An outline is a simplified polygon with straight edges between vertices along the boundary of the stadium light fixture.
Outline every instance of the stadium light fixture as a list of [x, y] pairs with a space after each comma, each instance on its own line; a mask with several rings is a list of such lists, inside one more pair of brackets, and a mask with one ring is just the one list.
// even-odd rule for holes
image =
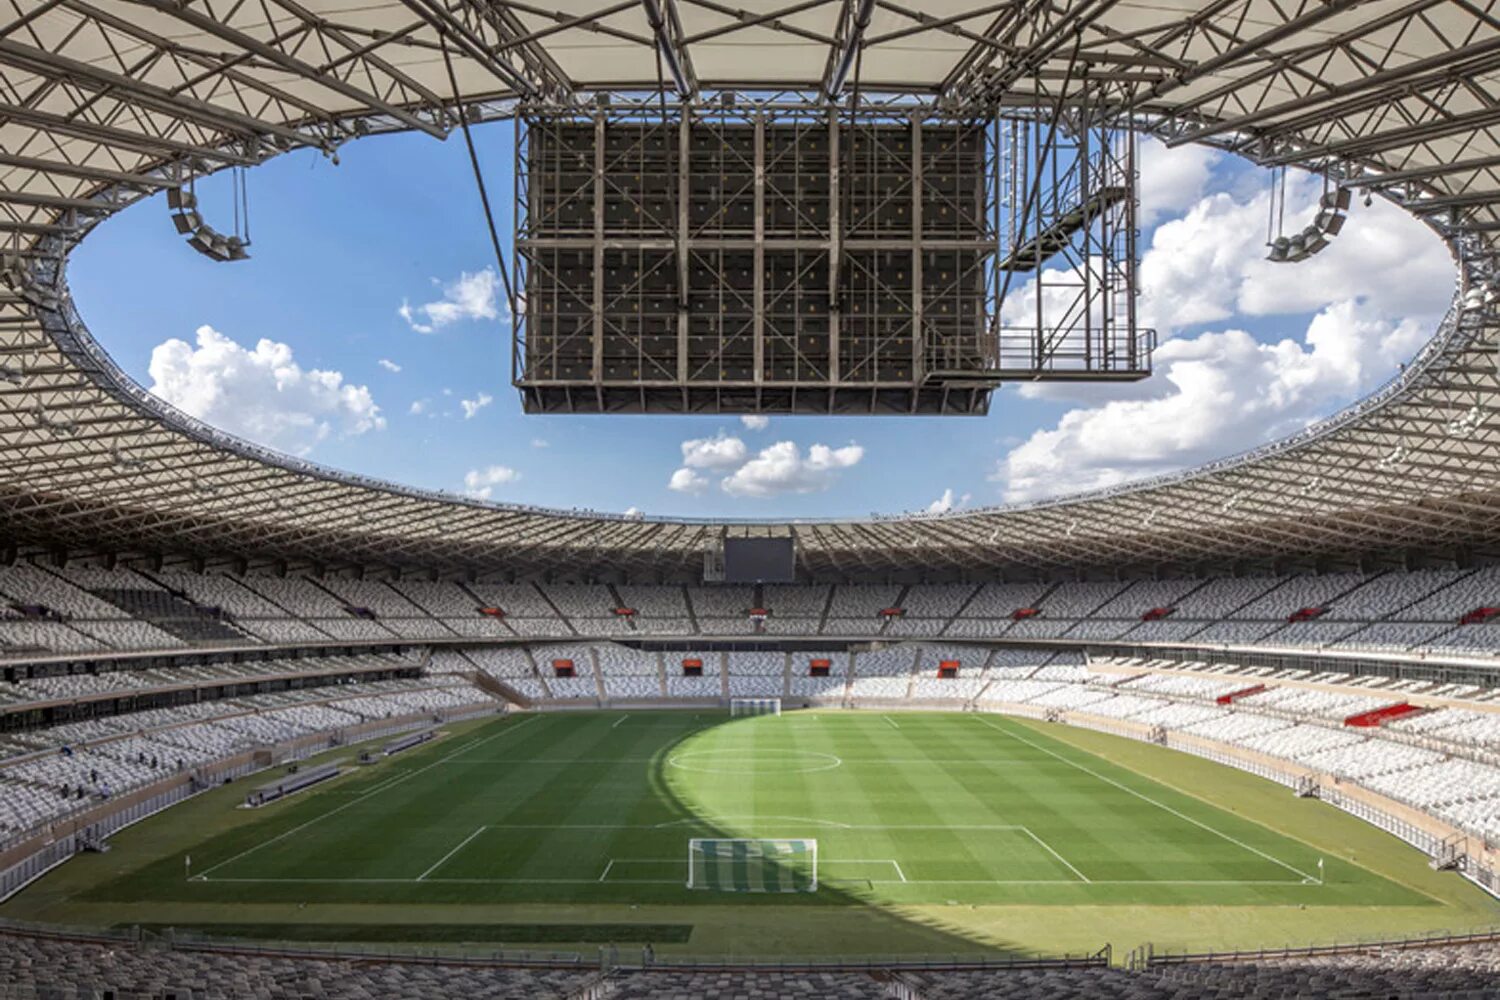
[[[1294, 263], [1302, 261], [1326, 249], [1332, 239], [1342, 231], [1347, 218], [1346, 213], [1351, 203], [1351, 192], [1345, 187], [1326, 188], [1320, 199], [1317, 212], [1312, 223], [1293, 236], [1278, 235], [1268, 240], [1267, 260], [1279, 263]], [[1277, 229], [1285, 208], [1285, 171], [1278, 171], [1273, 183], [1271, 203], [1271, 229]]]
[[1463, 414], [1448, 423], [1447, 430], [1451, 436], [1465, 438], [1472, 436], [1484, 424], [1484, 411], [1477, 403]]
[[[235, 233], [225, 235], [204, 221], [201, 214], [196, 193], [191, 187], [185, 189], [179, 186], [168, 190], [167, 199], [172, 221], [178, 233], [187, 237], [187, 245], [210, 259], [223, 262], [249, 259], [248, 202], [244, 179], [240, 170], [233, 174], [235, 214]], [[241, 231], [242, 219], [244, 227], [243, 235]]]
[[42, 406], [38, 405], [34, 410], [34, 414], [38, 427], [49, 432], [55, 437], [68, 437], [76, 435], [78, 430], [76, 422], [66, 419], [49, 417]]
[[1389, 453], [1378, 460], [1377, 468], [1382, 471], [1391, 471], [1405, 464], [1409, 455], [1408, 449], [1403, 445], [1398, 445]]
[[195, 233], [203, 224], [203, 219], [197, 211], [197, 200], [194, 191], [179, 188], [171, 188], [167, 193], [168, 206], [171, 210], [171, 218], [178, 233], [184, 235]]
[[0, 258], [0, 282], [7, 286], [25, 302], [39, 309], [54, 310], [60, 306], [61, 298], [55, 289], [41, 281], [21, 256], [8, 254]]
[[145, 460], [128, 456], [124, 451], [117, 447], [110, 451], [117, 467], [128, 471], [132, 471], [146, 468], [149, 463]]

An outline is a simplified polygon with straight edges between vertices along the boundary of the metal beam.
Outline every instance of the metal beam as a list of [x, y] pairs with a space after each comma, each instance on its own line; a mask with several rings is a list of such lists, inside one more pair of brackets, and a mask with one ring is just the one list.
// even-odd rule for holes
[[447, 134], [443, 129], [329, 73], [322, 72], [317, 68], [187, 5], [170, 0], [129, 0], [181, 21], [211, 36], [255, 55], [316, 85], [333, 91], [357, 103], [356, 111], [377, 111], [390, 116], [412, 128], [441, 139]]
[[232, 165], [251, 166], [258, 163], [260, 159], [196, 144], [163, 138], [26, 107], [0, 102], [0, 119], [7, 119], [43, 130], [115, 146], [153, 156], [190, 156]]
[[1275, 123], [1277, 131], [1288, 132], [1313, 125], [1320, 119], [1340, 118], [1361, 109], [1318, 107], [1329, 102], [1374, 90], [1380, 91], [1367, 99], [1376, 105], [1415, 93], [1433, 84], [1449, 83], [1460, 78], [1481, 76], [1496, 68], [1495, 55], [1500, 52], [1500, 35], [1464, 48], [1380, 71], [1360, 79], [1318, 90], [1302, 97], [1259, 108], [1253, 112], [1200, 126], [1173, 138], [1167, 145], [1176, 146], [1231, 132], [1239, 132], [1283, 116], [1314, 109], [1312, 115]]
[[72, 82], [119, 99], [127, 97], [134, 103], [159, 112], [204, 124], [246, 137], [274, 135], [298, 144], [316, 142], [318, 137], [310, 136], [275, 122], [264, 121], [232, 110], [208, 104], [186, 94], [173, 92], [97, 65], [46, 52], [6, 39], [0, 39], [0, 62], [56, 80]]
[[0, 150], [0, 166], [35, 171], [45, 174], [79, 178], [109, 184], [120, 184], [152, 189], [162, 187], [173, 186], [174, 181], [141, 173], [109, 169], [70, 163], [66, 161], [29, 156], [17, 155]]
[[696, 91], [697, 85], [692, 75], [691, 65], [685, 48], [680, 47], [678, 40], [680, 36], [672, 0], [641, 0], [648, 23], [651, 27], [657, 52], [674, 84], [675, 89], [682, 98], [689, 99]]
[[851, 71], [863, 45], [864, 35], [870, 24], [875, 6], [875, 0], [849, 0], [845, 7], [846, 15], [839, 46], [829, 64], [829, 72], [823, 84], [824, 95], [831, 101], [837, 100]]
[[1347, 158], [1368, 156], [1407, 145], [1432, 141], [1457, 133], [1493, 127], [1500, 125], [1500, 107], [1482, 109], [1451, 117], [1438, 119], [1406, 127], [1352, 137], [1348, 139], [1299, 148], [1258, 160], [1263, 166], [1278, 166], [1299, 163], [1315, 164], [1327, 158]]
[[1366, 173], [1346, 178], [1339, 182], [1340, 186], [1366, 188], [1377, 190], [1403, 183], [1428, 180], [1452, 174], [1500, 168], [1500, 154], [1456, 161], [1436, 163], [1422, 167]]

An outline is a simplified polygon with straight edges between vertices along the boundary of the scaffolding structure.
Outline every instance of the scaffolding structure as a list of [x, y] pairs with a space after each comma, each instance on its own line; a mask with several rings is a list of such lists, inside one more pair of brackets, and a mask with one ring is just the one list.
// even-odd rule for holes
[[[814, 104], [724, 101], [689, 106], [646, 101], [526, 108], [517, 119], [516, 284], [525, 299], [517, 314], [512, 374], [528, 412], [578, 412], [983, 414], [994, 386], [1004, 379], [1144, 377], [1149, 367], [1148, 339], [1136, 338], [1133, 307], [1116, 282], [1133, 278], [1133, 174], [1113, 179], [1128, 196], [1099, 207], [1087, 205], [1067, 247], [1053, 247], [1040, 261], [1066, 250], [1105, 278], [1082, 292], [1094, 306], [1106, 286], [1113, 306], [1052, 313], [1059, 283], [1043, 268], [1046, 307], [1023, 336], [1000, 319], [1010, 280], [1000, 263], [1036, 227], [1056, 226], [1067, 196], [1096, 189], [1096, 164], [1120, 165], [1114, 158], [1084, 157], [1073, 172], [1053, 165], [1050, 184], [1022, 201], [1017, 183], [1041, 180], [1044, 170], [1015, 164], [1019, 135], [1007, 122], [951, 116], [931, 107], [846, 109]], [[1054, 145], [1054, 159], [1094, 148], [1086, 142]], [[1093, 262], [1098, 253], [1125, 253], [1125, 259]]]

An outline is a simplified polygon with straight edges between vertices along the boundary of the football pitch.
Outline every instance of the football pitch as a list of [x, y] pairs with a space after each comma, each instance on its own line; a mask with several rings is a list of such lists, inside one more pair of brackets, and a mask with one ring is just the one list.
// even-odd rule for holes
[[[1320, 909], [1350, 934], [1404, 911], [1403, 926], [1453, 925], [1485, 914], [1453, 877], [1427, 873], [1418, 853], [1320, 803], [1298, 801], [1285, 789], [1179, 754], [1093, 733], [1104, 753], [1053, 736], [1058, 727], [984, 714], [807, 712], [739, 719], [686, 712], [519, 714], [462, 728], [431, 744], [258, 810], [236, 808], [229, 788], [214, 804], [190, 803], [202, 820], [141, 835], [146, 844], [133, 854], [130, 830], [116, 838], [125, 849], [110, 873], [70, 892], [67, 907], [97, 919], [190, 923], [265, 935], [320, 936], [306, 908], [340, 925], [326, 937], [393, 937], [366, 922], [426, 923], [411, 939], [442, 937], [430, 927], [525, 919], [656, 921], [655, 927], [761, 917], [813, 927], [857, 910], [880, 911], [891, 947], [904, 947], [899, 927], [922, 925], [912, 942], [987, 945], [984, 920], [1008, 914], [1116, 913], [1091, 927], [1145, 928], [1165, 914], [1267, 914], [1263, 922], [1229, 919], [1238, 929], [1302, 925], [1316, 927]], [[690, 841], [815, 844], [817, 884], [775, 859], [721, 863], [689, 887]], [[1110, 758], [1143, 754], [1209, 776], [1210, 796]], [[455, 929], [447, 939], [506, 939]], [[172, 824], [175, 809], [142, 825]], [[1283, 809], [1298, 823], [1275, 823]], [[1006, 943], [1027, 937], [1011, 927]], [[1460, 896], [1473, 912], [1450, 906]]]

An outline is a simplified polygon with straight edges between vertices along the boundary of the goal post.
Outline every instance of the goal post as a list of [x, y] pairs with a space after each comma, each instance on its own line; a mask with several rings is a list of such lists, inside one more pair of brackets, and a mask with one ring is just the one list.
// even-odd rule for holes
[[732, 717], [764, 715], [780, 715], [782, 704], [780, 698], [749, 698], [738, 697], [730, 699], [730, 708]]
[[688, 869], [687, 888], [731, 892], [774, 892], [778, 893], [815, 892], [818, 887], [818, 853], [816, 839], [692, 838], [688, 844]]

